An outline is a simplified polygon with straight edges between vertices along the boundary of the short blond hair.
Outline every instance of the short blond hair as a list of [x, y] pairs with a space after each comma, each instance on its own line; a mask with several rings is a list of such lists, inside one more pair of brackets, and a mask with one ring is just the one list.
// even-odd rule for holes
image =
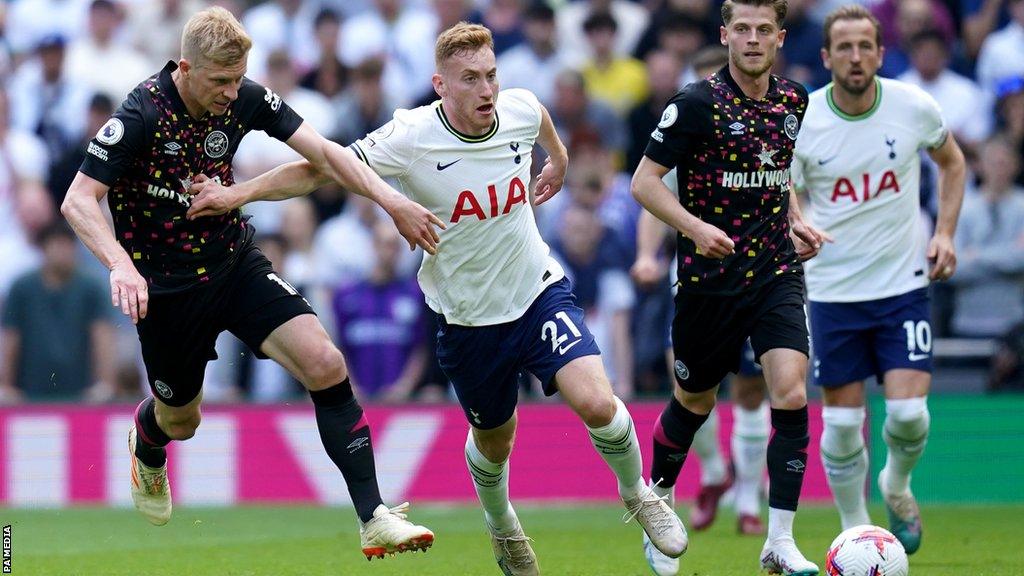
[[443, 32], [438, 37], [435, 47], [435, 64], [439, 69], [448, 58], [456, 55], [477, 50], [484, 47], [495, 49], [491, 30], [481, 25], [461, 21]]
[[181, 45], [181, 57], [196, 66], [206, 61], [223, 66], [233, 66], [246, 59], [248, 52], [252, 45], [252, 40], [238, 21], [229, 11], [220, 7], [212, 7], [196, 13], [189, 19], [182, 34]]

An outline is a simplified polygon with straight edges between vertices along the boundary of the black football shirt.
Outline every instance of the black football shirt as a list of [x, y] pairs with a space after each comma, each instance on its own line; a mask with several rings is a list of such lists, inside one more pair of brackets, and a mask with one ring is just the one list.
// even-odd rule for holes
[[720, 260], [700, 255], [693, 241], [678, 233], [677, 240], [680, 290], [708, 294], [734, 294], [761, 286], [776, 276], [787, 273], [803, 273], [789, 234], [788, 213], [792, 152], [808, 101], [806, 89], [797, 83], [772, 75], [766, 95], [761, 101], [747, 97], [732, 78], [727, 66], [705, 80], [691, 83], [669, 101], [645, 151], [647, 157], [664, 166], [677, 169], [679, 201], [690, 213], [724, 231], [735, 242], [735, 253]]
[[202, 173], [226, 186], [233, 184], [232, 158], [243, 136], [251, 130], [261, 130], [284, 142], [301, 126], [302, 119], [272, 91], [244, 77], [237, 98], [221, 116], [207, 114], [198, 119], [190, 116], [171, 77], [177, 63], [170, 62], [158, 73], [137, 86], [88, 145], [81, 172], [111, 187], [108, 200], [114, 223], [114, 234], [154, 293], [179, 291], [210, 280], [233, 264], [235, 257], [252, 239], [254, 231], [237, 209], [220, 216], [185, 219], [192, 197], [186, 192], [194, 176]]

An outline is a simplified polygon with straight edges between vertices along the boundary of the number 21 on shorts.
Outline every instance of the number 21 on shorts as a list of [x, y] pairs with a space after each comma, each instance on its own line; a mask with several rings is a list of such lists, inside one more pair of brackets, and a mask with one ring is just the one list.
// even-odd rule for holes
[[[581, 333], [572, 320], [565, 311], [560, 311], [555, 314], [555, 319], [547, 321], [542, 325], [542, 341], [550, 341], [553, 352], [563, 355], [569, 350], [581, 341]], [[561, 320], [568, 330], [569, 334], [565, 333], [559, 334], [559, 328], [555, 320]], [[570, 337], [570, 333], [574, 339], [571, 343], [565, 344]]]

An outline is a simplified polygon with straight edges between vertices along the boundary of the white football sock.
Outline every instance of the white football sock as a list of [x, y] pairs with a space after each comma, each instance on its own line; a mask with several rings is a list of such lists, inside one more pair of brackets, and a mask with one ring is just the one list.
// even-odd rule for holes
[[770, 425], [770, 408], [768, 403], [764, 402], [756, 410], [747, 410], [737, 404], [733, 405], [734, 426], [731, 439], [732, 457], [736, 473], [734, 488], [736, 510], [738, 514], [760, 515], [762, 483], [767, 465], [767, 448]]
[[709, 415], [707, 420], [695, 434], [691, 447], [700, 459], [701, 477], [701, 486], [723, 484], [727, 478], [727, 472], [718, 437], [719, 421], [717, 407]]
[[634, 424], [626, 407], [619, 398], [615, 396], [616, 411], [611, 422], [604, 426], [596, 428], [587, 427], [592, 444], [612, 470], [617, 479], [620, 496], [627, 498], [633, 498], [644, 485], [642, 478], [642, 458]]
[[518, 523], [517, 517], [509, 501], [508, 483], [509, 465], [507, 460], [500, 463], [494, 463], [487, 459], [477, 446], [471, 430], [465, 448], [466, 461], [479, 499], [483, 507], [487, 523], [495, 530], [500, 533], [506, 533], [512, 530]]
[[838, 407], [826, 406], [821, 410], [824, 428], [820, 444], [820, 451], [828, 482], [840, 515], [842, 529], [864, 524], [870, 524], [865, 498], [865, 484], [868, 467], [868, 454], [864, 442], [862, 429], [865, 416], [865, 407]]
[[792, 527], [795, 516], [795, 511], [784, 510], [775, 508], [769, 508], [767, 541], [774, 542], [783, 539], [793, 540], [793, 531]]
[[924, 450], [929, 432], [930, 418], [926, 397], [892, 400], [886, 400], [886, 416], [883, 433], [883, 437], [888, 449], [887, 459], [883, 472], [887, 482], [886, 491], [891, 494], [902, 494], [909, 490], [911, 472]]

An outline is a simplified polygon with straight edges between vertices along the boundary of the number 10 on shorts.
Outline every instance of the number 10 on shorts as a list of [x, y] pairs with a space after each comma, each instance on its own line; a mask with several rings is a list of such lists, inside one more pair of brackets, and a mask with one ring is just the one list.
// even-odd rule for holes
[[908, 320], [903, 323], [903, 327], [906, 332], [907, 341], [908, 357], [909, 361], [916, 361], [923, 360], [929, 357], [932, 344], [932, 336], [929, 322], [925, 320], [918, 321]]
[[560, 311], [555, 314], [555, 319], [562, 321], [574, 339], [574, 340], [566, 345], [566, 341], [570, 339], [570, 335], [565, 333], [559, 334], [558, 324], [554, 320], [550, 320], [544, 323], [542, 327], [542, 341], [551, 341], [552, 351], [563, 355], [574, 346], [579, 343], [582, 335], [570, 317], [564, 311]]

